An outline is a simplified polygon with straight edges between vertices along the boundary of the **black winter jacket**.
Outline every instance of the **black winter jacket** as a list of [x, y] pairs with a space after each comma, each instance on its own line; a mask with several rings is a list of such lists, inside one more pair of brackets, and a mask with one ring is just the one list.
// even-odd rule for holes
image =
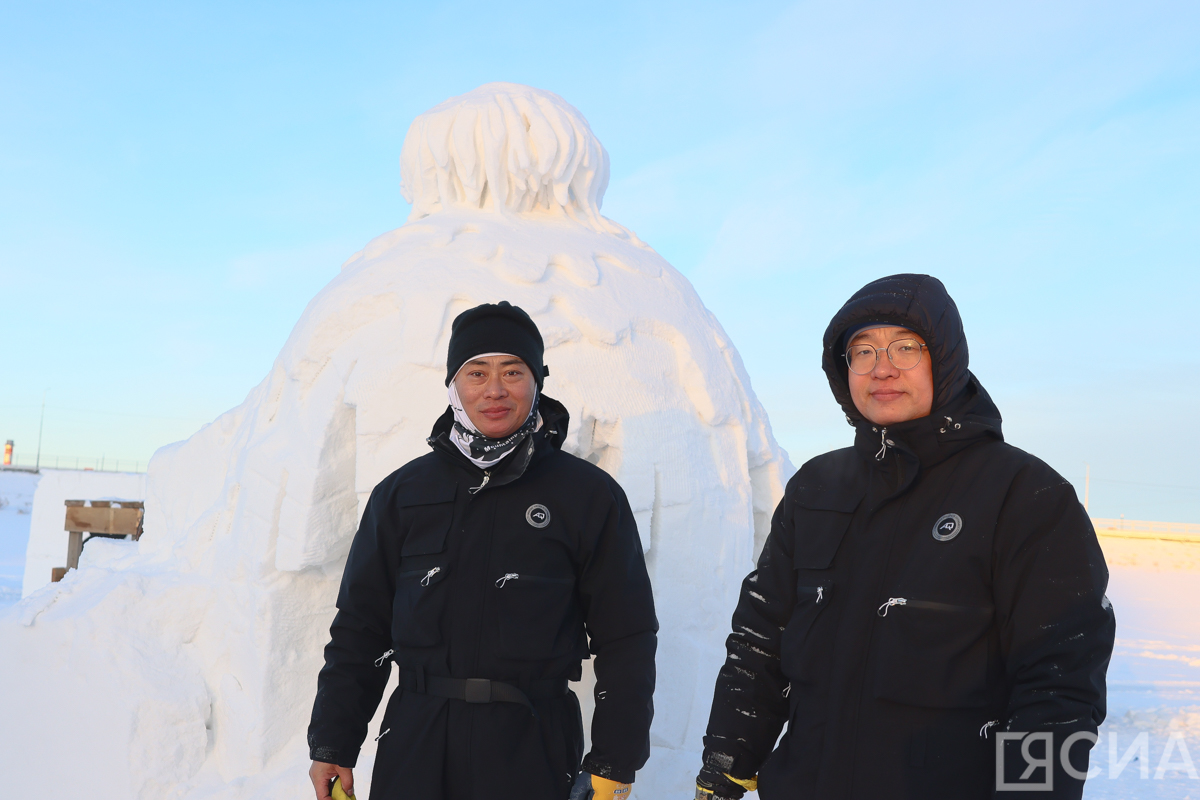
[[[836, 396], [856, 430], [854, 446], [819, 456], [806, 463], [789, 482], [756, 570], [745, 579], [719, 677], [705, 743], [705, 764], [741, 779], [757, 774], [763, 800], [826, 798], [961, 800], [994, 797], [1080, 798], [1083, 783], [1063, 770], [1057, 754], [1073, 732], [1094, 733], [1105, 714], [1105, 675], [1113, 644], [1115, 620], [1105, 593], [1108, 573], [1090, 521], [1068, 483], [1040, 460], [1003, 442], [999, 412], [967, 367], [967, 350], [957, 309], [938, 280], [907, 274], [875, 282], [853, 297], [832, 321], [825, 337], [824, 366]], [[914, 329], [925, 338], [934, 361], [935, 399], [933, 415], [882, 429], [861, 418], [848, 394], [843, 336], [848, 328], [866, 322], [886, 322]], [[1055, 769], [1052, 792], [996, 791], [996, 732], [1053, 732]], [[1019, 740], [1005, 745], [1006, 780], [1012, 783], [1025, 771]], [[1071, 765], [1086, 772], [1089, 739], [1071, 747]], [[1046, 770], [1038, 769], [1027, 780], [1043, 781]]]
[[[401, 671], [401, 684], [388, 703], [372, 780], [372, 798], [565, 798], [579, 768], [628, 783], [648, 758], [657, 627], [651, 588], [634, 519], [623, 491], [611, 477], [592, 464], [560, 451], [569, 420], [564, 406], [544, 395], [540, 401], [543, 424], [528, 443], [484, 474], [449, 442], [450, 411], [438, 421], [429, 440], [435, 451], [410, 462], [383, 480], [371, 494], [347, 561], [309, 729], [310, 757], [352, 767], [390, 673], [388, 651]], [[430, 677], [487, 678], [523, 688], [579, 678], [581, 660], [595, 654], [596, 696], [591, 752], [585, 758], [579, 705], [574, 693], [532, 700], [533, 710], [514, 702], [469, 703], [421, 693]]]

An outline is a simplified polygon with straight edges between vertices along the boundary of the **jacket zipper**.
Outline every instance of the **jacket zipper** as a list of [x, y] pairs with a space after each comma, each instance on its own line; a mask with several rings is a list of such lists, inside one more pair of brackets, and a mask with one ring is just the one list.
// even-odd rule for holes
[[468, 493], [472, 495], [476, 495], [487, 485], [490, 480], [490, 470], [484, 470], [483, 474], [484, 476], [482, 483], [476, 487], [468, 488]]
[[508, 581], [520, 580], [535, 583], [570, 583], [574, 580], [570, 578], [552, 578], [525, 574], [523, 575], [514, 572], [510, 572], [495, 581], [496, 588], [504, 588]]
[[401, 579], [414, 578], [421, 575], [420, 584], [423, 587], [428, 587], [432, 579], [437, 575], [443, 571], [442, 567], [438, 566], [427, 570], [413, 570], [399, 573], [397, 577]]
[[971, 611], [989, 613], [993, 610], [989, 607], [968, 606], [949, 604], [931, 601], [913, 600], [901, 597], [891, 597], [877, 609], [878, 616], [885, 617], [892, 606], [905, 606], [940, 611]]
[[797, 587], [798, 591], [808, 594], [815, 594], [815, 604], [820, 605], [825, 601], [826, 597], [825, 593], [826, 589], [826, 585], [813, 586]]

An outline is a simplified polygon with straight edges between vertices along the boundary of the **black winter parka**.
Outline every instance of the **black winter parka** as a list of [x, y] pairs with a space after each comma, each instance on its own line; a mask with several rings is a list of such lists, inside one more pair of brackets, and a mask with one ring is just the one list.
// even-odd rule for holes
[[[757, 774], [763, 800], [918, 798], [956, 800], [998, 797], [1080, 798], [1083, 782], [1064, 771], [1057, 754], [1073, 732], [1094, 733], [1105, 715], [1105, 674], [1114, 642], [1114, 611], [1105, 596], [1108, 572], [1091, 523], [1070, 485], [1040, 460], [1002, 441], [1000, 413], [967, 366], [967, 347], [957, 309], [938, 280], [926, 276], [900, 275], [867, 285], [835, 316], [824, 337], [824, 367], [835, 395], [856, 430], [854, 446], [813, 458], [789, 481], [756, 570], [744, 580], [704, 742], [706, 765], [741, 779]], [[924, 336], [933, 359], [935, 396], [933, 415], [884, 428], [862, 419], [849, 396], [843, 336], [850, 327], [872, 322], [902, 325]], [[996, 731], [1054, 733], [1053, 791], [996, 791]], [[1016, 782], [1026, 766], [1017, 740], [1005, 746], [1006, 781]], [[1071, 747], [1071, 765], [1086, 772], [1089, 740]], [[1027, 780], [1042, 782], [1046, 770], [1038, 769]]]
[[[311, 758], [353, 767], [390, 673], [389, 653], [401, 671], [401, 684], [387, 704], [372, 780], [372, 798], [562, 800], [580, 769], [628, 783], [648, 758], [657, 624], [641, 543], [628, 502], [620, 486], [600, 468], [560, 450], [570, 420], [563, 405], [543, 395], [539, 400], [543, 424], [527, 443], [486, 473], [467, 460], [447, 439], [452, 417], [449, 411], [438, 421], [429, 440], [434, 452], [413, 460], [383, 480], [372, 492], [347, 560], [309, 729]], [[438, 677], [491, 679], [524, 689], [534, 708], [513, 702], [470, 703], [422, 693], [421, 688]], [[574, 692], [539, 698], [529, 688], [580, 677], [581, 662], [595, 654], [596, 695], [591, 752], [584, 758], [580, 709]]]

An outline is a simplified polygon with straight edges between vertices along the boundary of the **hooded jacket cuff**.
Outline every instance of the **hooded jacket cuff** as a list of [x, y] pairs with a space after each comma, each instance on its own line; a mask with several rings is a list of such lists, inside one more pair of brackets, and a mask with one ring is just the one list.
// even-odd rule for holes
[[582, 771], [620, 783], [633, 784], [637, 770], [623, 768], [609, 763], [589, 753], [584, 757], [581, 767]]
[[341, 767], [350, 769], [355, 768], [360, 749], [340, 749], [331, 747], [309, 744], [310, 760], [326, 763], [331, 763]]

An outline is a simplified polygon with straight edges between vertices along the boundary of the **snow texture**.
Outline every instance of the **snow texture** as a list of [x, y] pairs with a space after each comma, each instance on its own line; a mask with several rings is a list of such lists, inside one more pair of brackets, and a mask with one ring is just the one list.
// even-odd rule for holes
[[[579, 112], [551, 93], [509, 84], [490, 84], [440, 105], [414, 121], [402, 150], [402, 186], [414, 209], [408, 223], [373, 240], [310, 302], [268, 375], [241, 403], [187, 440], [159, 450], [148, 468], [146, 530], [139, 544], [88, 545], [85, 562], [61, 583], [41, 588], [0, 616], [0, 651], [24, 655], [5, 662], [0, 680], [28, 688], [0, 698], [0, 753], [24, 768], [10, 775], [10, 792], [31, 795], [54, 776], [56, 795], [111, 798], [300, 797], [308, 793], [305, 729], [344, 560], [366, 497], [383, 477], [428, 449], [424, 439], [446, 404], [444, 373], [449, 324], [459, 312], [482, 302], [510, 301], [529, 311], [546, 338], [547, 393], [564, 402], [572, 417], [566, 449], [610, 472], [626, 490], [637, 520], [662, 622], [651, 758], [635, 785], [642, 798], [689, 794], [730, 614], [792, 467], [775, 441], [736, 349], [686, 279], [637, 236], [599, 214], [608, 175], [608, 156]], [[364, 797], [373, 754], [370, 736], [356, 775]], [[590, 718], [590, 681], [576, 687]]]
[[9, 605], [20, 599], [30, 528], [30, 521], [34, 492], [39, 480], [39, 474], [15, 470], [0, 470], [0, 607]]

